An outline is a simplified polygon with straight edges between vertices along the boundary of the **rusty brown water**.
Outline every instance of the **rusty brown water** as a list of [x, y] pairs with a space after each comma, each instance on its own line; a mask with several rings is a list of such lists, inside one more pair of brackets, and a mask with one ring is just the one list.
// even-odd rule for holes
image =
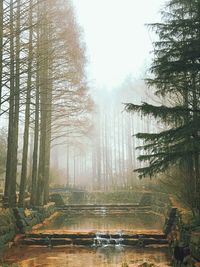
[[[34, 247], [21, 246], [22, 247], [16, 246], [9, 250], [4, 255], [4, 261], [10, 263], [16, 262], [21, 267], [40, 267], [44, 266], [53, 267], [118, 267], [126, 266], [131, 267], [137, 267], [143, 263], [148, 261], [153, 263], [157, 266], [162, 267], [170, 266], [169, 259], [168, 249], [156, 247], [152, 248], [137, 249], [129, 247], [117, 247], [113, 246], [96, 248], [92, 247], [80, 247], [71, 246], [60, 248]], [[161, 232], [161, 228], [163, 224], [163, 219], [158, 215], [151, 213], [116, 214], [100, 214], [96, 215], [88, 214], [82, 214], [70, 216], [66, 213], [63, 213], [52, 221], [51, 223], [38, 229], [39, 232], [51, 231], [55, 232], [60, 231], [77, 231], [81, 232], [88, 231], [110, 231], [114, 232], [119, 230], [123, 231], [142, 232]]]
[[17, 247], [5, 255], [5, 260], [10, 263], [14, 262], [18, 263], [20, 267], [40, 267], [38, 266], [58, 267], [121, 267], [123, 263], [127, 263], [129, 267], [135, 267], [147, 261], [153, 263], [157, 266], [164, 267], [169, 266], [169, 260], [168, 255], [166, 249], [159, 248], [155, 249], [149, 248], [141, 249], [123, 248], [119, 250], [114, 248], [99, 248], [97, 249], [93, 248], [77, 247], [55, 248], [51, 249], [49, 248], [45, 248]]
[[135, 212], [131, 214], [124, 213], [116, 214], [92, 214], [88, 213], [80, 214], [75, 214], [70, 216], [69, 217], [67, 211], [56, 218], [49, 224], [44, 226], [39, 229], [39, 232], [47, 230], [55, 230], [82, 231], [80, 232], [89, 231], [125, 231], [140, 232], [144, 231], [153, 232], [155, 231], [160, 232], [162, 231], [162, 227], [164, 223], [164, 218], [154, 213], [148, 212], [142, 213], [144, 212]]

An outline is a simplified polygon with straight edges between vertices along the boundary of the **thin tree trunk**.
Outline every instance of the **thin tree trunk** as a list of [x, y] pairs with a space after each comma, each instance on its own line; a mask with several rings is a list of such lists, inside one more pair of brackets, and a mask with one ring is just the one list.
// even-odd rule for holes
[[3, 0], [1, 0], [0, 3], [0, 109], [1, 111], [2, 91], [2, 80], [3, 76], [2, 78], [3, 72], [3, 25], [4, 27], [3, 22]]
[[[96, 163], [97, 167], [97, 189], [101, 189], [102, 183], [101, 179], [102, 169], [102, 159], [101, 142], [101, 130], [100, 132], [101, 125], [98, 125], [97, 132], [96, 144], [97, 150], [96, 157], [97, 165]], [[100, 119], [99, 120], [100, 122]]]
[[17, 5], [16, 27], [15, 31], [16, 33], [15, 43], [16, 49], [15, 54], [16, 62], [15, 69], [16, 67], [15, 80], [15, 103], [14, 118], [13, 145], [13, 150], [12, 175], [11, 173], [12, 179], [12, 186], [10, 187], [10, 191], [9, 193], [12, 206], [16, 206], [16, 187], [17, 175], [18, 155], [18, 144], [19, 124], [19, 117], [20, 97], [20, 11], [21, 1], [19, 0], [17, 1]]
[[114, 141], [114, 148], [113, 146], [114, 152], [114, 168], [115, 172], [114, 173], [115, 180], [114, 184], [116, 188], [117, 186], [118, 181], [117, 176], [118, 169], [117, 166], [117, 144], [116, 129], [116, 111], [114, 110], [113, 126], [113, 130], [114, 138], [113, 143]]
[[34, 135], [34, 140], [33, 157], [32, 174], [31, 199], [31, 204], [32, 206], [36, 205], [36, 201], [37, 185], [37, 179], [38, 161], [38, 154], [39, 136], [39, 77], [38, 75], [40, 74], [37, 74], [36, 87], [36, 92], [35, 111], [35, 116]]
[[[49, 83], [47, 101], [47, 134], [46, 139], [47, 137], [46, 144], [46, 160], [44, 177], [45, 181], [44, 186], [44, 204], [47, 204], [49, 200], [49, 185], [50, 167], [50, 162], [51, 144], [51, 129], [52, 119], [51, 121], [52, 113], [52, 90], [53, 88], [51, 83]], [[49, 59], [50, 55], [48, 58]]]
[[10, 189], [12, 186], [12, 173], [13, 153], [13, 146], [14, 116], [14, 104], [15, 86], [15, 82], [14, 78], [15, 74], [14, 47], [14, 29], [13, 14], [14, 16], [13, 7], [13, 0], [11, 0], [10, 3], [10, 28], [9, 26], [10, 34], [10, 85], [9, 106], [9, 113], [8, 134], [8, 138], [7, 145], [8, 143], [7, 152], [6, 173], [4, 196], [4, 198], [5, 204], [10, 206], [12, 205], [10, 197]]
[[120, 116], [118, 113], [117, 121], [117, 125], [118, 133], [117, 131], [118, 137], [117, 141], [118, 143], [118, 161], [119, 169], [118, 167], [119, 181], [120, 185], [122, 185], [123, 184], [122, 173], [121, 157], [121, 142], [120, 133], [121, 133], [120, 129], [121, 131], [120, 126]]
[[48, 79], [48, 58], [47, 58], [49, 54], [48, 51], [48, 36], [46, 16], [46, 8], [45, 3], [41, 2], [40, 1], [40, 6], [41, 10], [43, 13], [44, 18], [42, 22], [40, 33], [40, 41], [39, 45], [40, 47], [39, 51], [40, 57], [40, 79], [40, 134], [39, 157], [38, 175], [37, 190], [37, 205], [43, 205], [44, 201], [45, 174], [47, 159], [46, 160], [47, 153], [46, 155], [47, 141], [47, 130], [48, 130], [47, 126], [48, 116], [47, 118], [48, 102], [47, 98], [48, 96], [48, 86], [49, 88]]
[[[32, 168], [31, 187], [31, 205], [34, 206], [36, 205], [37, 195], [37, 189], [38, 161], [39, 140], [39, 131], [40, 103], [40, 42], [39, 23], [37, 26], [37, 38], [36, 57], [36, 86], [35, 107], [35, 114], [34, 133], [34, 140], [33, 153]], [[38, 5], [38, 10], [37, 12], [39, 17], [39, 3]]]
[[66, 184], [68, 187], [70, 185], [70, 181], [69, 176], [70, 176], [69, 167], [69, 138], [67, 141], [67, 155], [66, 162], [67, 166], [66, 164], [67, 172], [66, 171], [67, 175], [67, 179]]
[[32, 46], [33, 38], [32, 17], [32, 0], [30, 0], [29, 22], [30, 31], [29, 34], [29, 43], [28, 64], [28, 72], [27, 87], [26, 100], [25, 121], [24, 133], [23, 142], [23, 147], [22, 164], [21, 179], [20, 184], [19, 205], [19, 206], [23, 206], [24, 204], [25, 191], [27, 179], [27, 165], [28, 155], [29, 135], [30, 115], [30, 108], [31, 96], [32, 76], [32, 62], [33, 44]]
[[[199, 163], [200, 165], [199, 157], [199, 153], [198, 149], [195, 144], [194, 149], [194, 157], [193, 155], [194, 161], [195, 180], [195, 197], [196, 207], [199, 213], [200, 213], [200, 174]], [[192, 90], [193, 96], [192, 94], [193, 100], [193, 109], [196, 110], [198, 109], [197, 89], [196, 86], [196, 77], [195, 73], [192, 73]], [[199, 138], [198, 130], [193, 133], [193, 137], [196, 142], [198, 142]], [[193, 115], [193, 120], [196, 121], [197, 121], [198, 117], [197, 113], [195, 111]]]

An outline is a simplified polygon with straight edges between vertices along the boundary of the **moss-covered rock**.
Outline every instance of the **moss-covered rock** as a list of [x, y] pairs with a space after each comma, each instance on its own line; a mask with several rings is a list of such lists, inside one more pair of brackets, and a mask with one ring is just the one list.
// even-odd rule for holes
[[200, 231], [198, 230], [197, 230], [191, 233], [190, 243], [190, 246], [191, 252], [194, 257], [200, 261]]
[[55, 203], [55, 205], [60, 206], [64, 205], [65, 204], [63, 199], [61, 195], [62, 194], [56, 193], [55, 194], [51, 194], [50, 197], [50, 201]]
[[7, 242], [11, 241], [14, 237], [16, 233], [16, 223], [14, 215], [12, 210], [10, 209], [1, 209], [0, 212], [0, 249], [4, 247]]
[[16, 223], [17, 229], [19, 233], [24, 233], [32, 229], [33, 226], [40, 223], [52, 215], [55, 211], [55, 203], [51, 202], [44, 206], [38, 207], [34, 209], [30, 209], [14, 208], [13, 211], [16, 219]]

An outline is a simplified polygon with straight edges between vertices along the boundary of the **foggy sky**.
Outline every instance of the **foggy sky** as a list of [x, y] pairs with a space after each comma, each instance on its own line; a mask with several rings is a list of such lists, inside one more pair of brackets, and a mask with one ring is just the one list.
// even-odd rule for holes
[[160, 19], [160, 10], [166, 2], [166, 0], [139, 0], [141, 1], [132, 0], [72, 0], [77, 16], [78, 21], [83, 29], [83, 35], [86, 45], [89, 62], [87, 72], [90, 83], [97, 89], [106, 89], [111, 90], [116, 87], [117, 87], [130, 75], [137, 79], [143, 77], [146, 70], [150, 64], [152, 55], [149, 53], [153, 50], [152, 43], [155, 37], [153, 33], [148, 30], [145, 24], [153, 22], [158, 22]]

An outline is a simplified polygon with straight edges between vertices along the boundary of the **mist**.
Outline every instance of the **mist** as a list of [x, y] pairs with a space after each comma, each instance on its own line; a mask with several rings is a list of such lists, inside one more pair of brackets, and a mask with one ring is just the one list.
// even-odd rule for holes
[[133, 102], [139, 104], [146, 101], [148, 90], [143, 80], [136, 80], [129, 76], [119, 87], [112, 91], [109, 91], [104, 89], [93, 91], [93, 101], [94, 101], [92, 113], [88, 120], [90, 120], [90, 128], [83, 134], [79, 136], [71, 134], [59, 145], [52, 146], [52, 182], [56, 186], [63, 186], [79, 188], [90, 190], [110, 190], [122, 188], [127, 189], [131, 189], [135, 187], [143, 186], [143, 182], [140, 181], [137, 174], [133, 171], [143, 165], [136, 159], [141, 152], [135, 148], [143, 145], [141, 141], [137, 139], [134, 135], [139, 132], [151, 132], [157, 130], [158, 125], [155, 120], [142, 117], [141, 115], [128, 113], [125, 110], [125, 103]]

